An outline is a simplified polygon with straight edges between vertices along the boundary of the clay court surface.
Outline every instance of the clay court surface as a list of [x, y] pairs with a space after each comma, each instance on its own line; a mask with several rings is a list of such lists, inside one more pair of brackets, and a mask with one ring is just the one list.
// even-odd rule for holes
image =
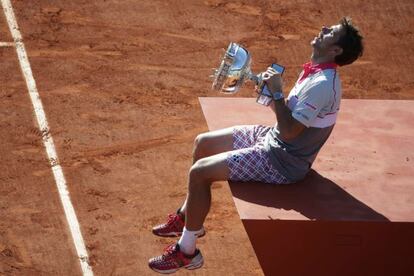
[[[185, 197], [187, 173], [192, 161], [192, 143], [197, 134], [208, 130], [197, 97], [219, 96], [211, 90], [211, 68], [218, 66], [222, 51], [230, 41], [239, 42], [249, 49], [253, 57], [253, 71], [262, 70], [275, 61], [286, 66], [285, 91], [289, 91], [311, 52], [309, 44], [323, 24], [335, 24], [342, 15], [351, 15], [364, 34], [366, 49], [364, 57], [351, 66], [339, 69], [343, 85], [343, 97], [349, 99], [414, 99], [414, 3], [410, 1], [355, 1], [290, 1], [163, 1], [159, 0], [125, 1], [65, 1], [13, 1], [13, 6], [50, 128], [89, 256], [89, 262], [95, 275], [141, 275], [154, 274], [147, 267], [147, 260], [174, 240], [155, 237], [151, 232], [152, 226], [165, 220], [166, 214], [175, 211]], [[0, 275], [82, 275], [80, 265], [45, 150], [14, 46], [0, 46]], [[205, 224], [208, 234], [197, 242], [205, 258], [205, 265], [194, 275], [262, 275], [261, 270], [235, 208], [227, 182], [213, 184], [213, 206]], [[14, 41], [2, 10], [0, 16], [0, 42]], [[253, 97], [252, 87], [246, 86], [236, 97]]]

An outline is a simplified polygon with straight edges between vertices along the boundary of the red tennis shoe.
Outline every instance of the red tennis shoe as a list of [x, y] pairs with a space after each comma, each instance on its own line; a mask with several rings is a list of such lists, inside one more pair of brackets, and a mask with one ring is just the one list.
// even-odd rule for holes
[[181, 268], [185, 268], [191, 270], [199, 268], [203, 265], [203, 257], [200, 251], [197, 248], [195, 252], [192, 256], [188, 256], [181, 252], [177, 243], [174, 243], [167, 247], [162, 255], [154, 257], [149, 260], [149, 267], [155, 271], [164, 274], [174, 273]]
[[152, 231], [154, 235], [165, 237], [177, 237], [181, 235], [182, 234], [185, 223], [182, 215], [178, 213], [168, 214], [167, 222], [153, 227]]
[[[167, 222], [153, 227], [152, 231], [154, 235], [165, 237], [177, 237], [182, 235], [183, 229], [185, 225], [185, 222], [183, 216], [178, 211], [177, 213], [169, 214], [167, 220]], [[204, 228], [202, 228], [197, 236], [200, 237], [204, 236], [205, 234]]]

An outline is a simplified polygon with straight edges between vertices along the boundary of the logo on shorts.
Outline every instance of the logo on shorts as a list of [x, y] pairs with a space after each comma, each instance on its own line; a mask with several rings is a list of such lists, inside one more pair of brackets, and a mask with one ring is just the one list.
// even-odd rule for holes
[[237, 155], [233, 155], [232, 158], [233, 161], [239, 163], [240, 163], [241, 159], [241, 156]]

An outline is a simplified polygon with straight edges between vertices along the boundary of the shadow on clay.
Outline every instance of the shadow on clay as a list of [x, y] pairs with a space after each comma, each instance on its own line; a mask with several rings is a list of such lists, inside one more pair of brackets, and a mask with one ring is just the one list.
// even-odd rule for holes
[[311, 220], [328, 220], [351, 221], [390, 221], [386, 217], [371, 208], [359, 200], [354, 197], [338, 185], [329, 179], [324, 177], [314, 170], [311, 170], [304, 180], [294, 184], [282, 185], [272, 185], [260, 183], [230, 183], [233, 196], [245, 201], [273, 208], [288, 210], [294, 210]]

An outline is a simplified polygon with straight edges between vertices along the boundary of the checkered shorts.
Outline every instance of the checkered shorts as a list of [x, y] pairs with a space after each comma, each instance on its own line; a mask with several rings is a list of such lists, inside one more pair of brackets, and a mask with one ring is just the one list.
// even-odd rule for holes
[[251, 126], [238, 126], [233, 128], [233, 151], [230, 151], [227, 158], [227, 162], [230, 172], [229, 179], [233, 181], [240, 181], [244, 182], [249, 181], [254, 181], [277, 184], [283, 184], [288, 183], [287, 179], [276, 170], [271, 164], [267, 153], [264, 146], [264, 140], [267, 133], [272, 128], [267, 126], [257, 125], [253, 125]]

